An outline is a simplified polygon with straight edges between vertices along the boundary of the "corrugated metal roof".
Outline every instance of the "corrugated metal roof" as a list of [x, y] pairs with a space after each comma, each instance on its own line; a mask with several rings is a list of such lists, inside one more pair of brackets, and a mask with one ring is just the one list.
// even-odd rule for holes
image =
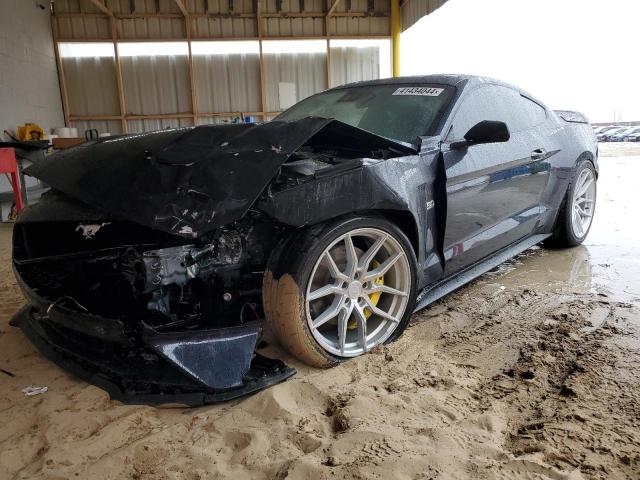
[[53, 19], [57, 27], [59, 37], [67, 39], [110, 39], [112, 35], [109, 21], [107, 17], [63, 17], [57, 16]]
[[[203, 13], [217, 14], [222, 13], [229, 13], [229, 0], [186, 0], [185, 5], [189, 12], [202, 14]], [[254, 0], [233, 0], [233, 13], [252, 13], [254, 8]]]
[[431, 13], [444, 4], [448, 0], [407, 0], [401, 7], [401, 12], [402, 30], [406, 30], [423, 17]]
[[203, 38], [244, 37], [253, 37], [257, 36], [257, 28], [256, 21], [251, 18], [232, 18], [226, 19], [203, 17], [196, 17], [191, 19], [192, 38]]
[[[304, 12], [320, 12], [324, 10], [326, 6], [325, 2], [322, 0], [304, 0]], [[296, 0], [282, 0], [281, 5], [281, 11], [286, 12], [300, 12], [300, 2]], [[275, 13], [278, 11], [277, 6], [277, 0], [263, 0], [263, 12], [271, 13]]]
[[379, 36], [390, 35], [390, 23], [388, 17], [373, 17], [330, 17], [329, 24], [329, 31], [331, 35], [356, 36]]
[[304, 18], [266, 18], [263, 20], [264, 24], [264, 36], [288, 36], [297, 37], [322, 36], [324, 33], [324, 18], [315, 18], [308, 17]]
[[132, 19], [117, 19], [118, 37], [124, 39], [160, 39], [164, 38], [169, 39], [186, 38], [186, 26], [183, 18], [136, 18]]
[[[129, 0], [106, 0], [105, 5], [115, 14], [118, 37], [128, 39], [169, 39], [186, 38], [187, 33], [184, 19], [174, 0], [135, 0], [133, 11]], [[185, 6], [190, 13], [191, 38], [258, 37], [258, 31], [254, 0], [185, 0]], [[261, 8], [264, 36], [306, 37], [323, 36], [325, 31], [326, 0], [263, 0]], [[339, 2], [334, 12], [337, 16], [330, 17], [328, 23], [329, 34], [343, 36], [382, 36], [390, 34], [389, 20], [390, 0], [374, 0], [369, 11], [369, 0], [353, 0]], [[110, 19], [87, 0], [55, 0], [56, 22], [60, 39], [111, 39]], [[85, 16], [68, 16], [81, 14]]]

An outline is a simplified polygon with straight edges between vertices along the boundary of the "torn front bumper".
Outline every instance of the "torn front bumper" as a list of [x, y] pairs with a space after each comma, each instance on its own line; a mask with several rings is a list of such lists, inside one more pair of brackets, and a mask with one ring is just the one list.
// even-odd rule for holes
[[256, 322], [227, 328], [160, 333], [143, 322], [135, 335], [128, 332], [123, 322], [73, 310], [56, 304], [51, 305], [32, 290], [16, 275], [25, 295], [32, 302], [17, 313], [11, 321], [11, 325], [19, 327], [44, 356], [72, 374], [107, 391], [112, 399], [135, 404], [181, 404], [193, 406], [226, 401], [258, 391], [288, 378], [296, 372], [279, 360], [270, 359], [254, 352], [261, 328]]

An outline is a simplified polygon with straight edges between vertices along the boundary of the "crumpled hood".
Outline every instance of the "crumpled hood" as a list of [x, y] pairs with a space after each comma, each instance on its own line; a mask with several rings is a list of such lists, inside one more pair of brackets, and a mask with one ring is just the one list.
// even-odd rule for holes
[[416, 152], [412, 146], [387, 139], [332, 119], [310, 117], [293, 122], [271, 122], [259, 125], [251, 124], [212, 125], [100, 139], [52, 155], [28, 168], [26, 172], [73, 198], [117, 217], [133, 221], [149, 227], [187, 237], [195, 237], [240, 218], [245, 214], [290, 155], [321, 131], [328, 137], [349, 135], [355, 143], [365, 141], [371, 149], [386, 148], [407, 154]]

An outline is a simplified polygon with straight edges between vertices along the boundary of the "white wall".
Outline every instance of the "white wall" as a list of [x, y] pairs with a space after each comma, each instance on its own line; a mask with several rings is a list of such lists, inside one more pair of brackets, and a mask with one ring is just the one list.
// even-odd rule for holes
[[[18, 126], [28, 122], [39, 124], [50, 134], [50, 129], [64, 124], [61, 100], [54, 51], [47, 0], [0, 0], [0, 138], [8, 140], [2, 132], [7, 129], [15, 133]], [[0, 175], [0, 193], [12, 190], [4, 175]], [[35, 181], [28, 179], [27, 185], [33, 185]], [[38, 8], [37, 4], [44, 5], [45, 9]]]
[[[5, 129], [15, 131], [19, 125], [29, 122], [40, 124], [48, 134], [50, 129], [64, 124], [50, 22], [50, 18], [47, 0], [0, 0], [0, 133]], [[38, 8], [37, 4], [43, 5], [45, 9]]]

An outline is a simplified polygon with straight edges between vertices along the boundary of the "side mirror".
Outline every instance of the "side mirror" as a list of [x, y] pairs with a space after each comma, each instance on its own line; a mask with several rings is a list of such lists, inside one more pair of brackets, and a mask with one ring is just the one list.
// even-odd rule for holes
[[451, 142], [450, 148], [455, 149], [467, 148], [472, 145], [480, 144], [506, 142], [511, 137], [507, 126], [504, 122], [486, 120], [478, 123], [471, 128], [464, 136], [464, 141]]

